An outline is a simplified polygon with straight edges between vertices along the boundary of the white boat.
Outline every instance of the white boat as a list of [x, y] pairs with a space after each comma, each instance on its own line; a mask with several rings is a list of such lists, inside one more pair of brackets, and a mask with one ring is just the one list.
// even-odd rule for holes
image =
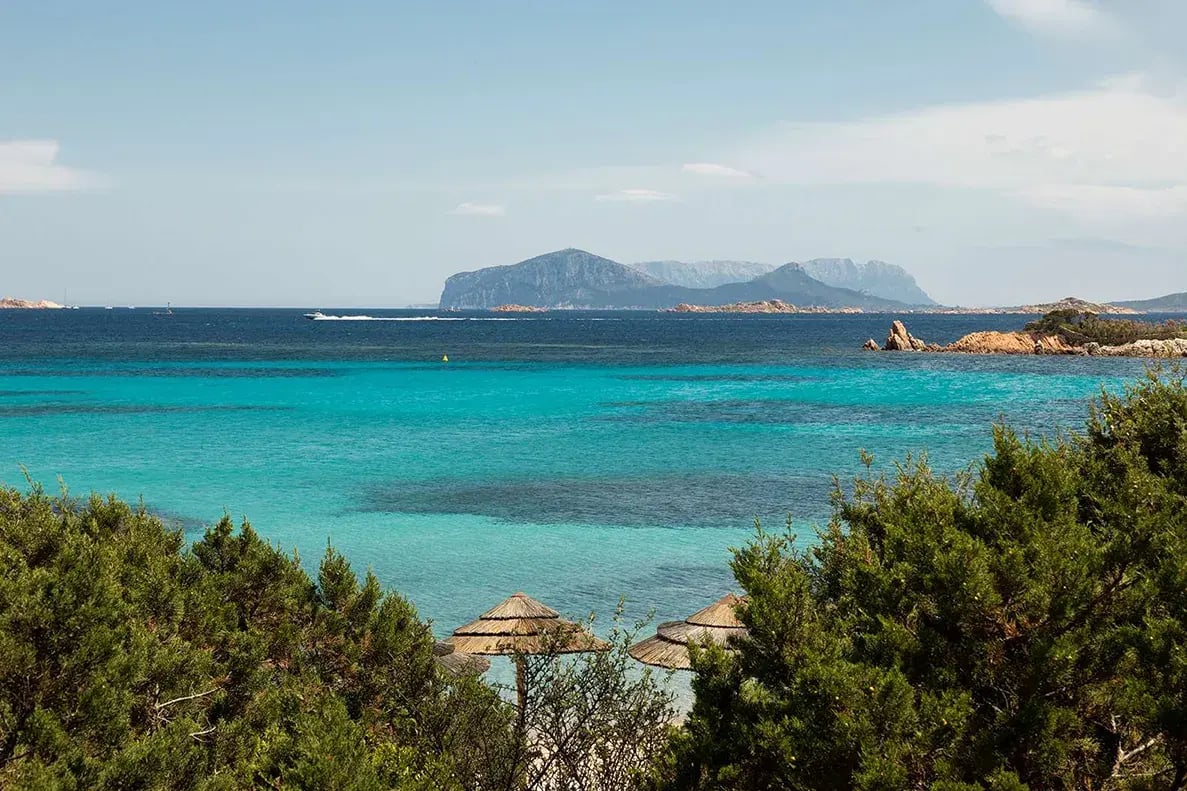
[[323, 319], [327, 317], [320, 311], [315, 311], [313, 312], [304, 314], [304, 318], [313, 320]]

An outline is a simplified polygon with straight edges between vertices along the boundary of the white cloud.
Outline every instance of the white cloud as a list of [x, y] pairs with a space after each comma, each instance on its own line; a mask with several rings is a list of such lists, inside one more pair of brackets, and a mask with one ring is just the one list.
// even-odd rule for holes
[[50, 140], [20, 140], [16, 141], [0, 141], [0, 194], [80, 190], [96, 184], [95, 179], [79, 171], [57, 164], [58, 142]]
[[493, 204], [483, 204], [468, 202], [463, 202], [448, 213], [453, 215], [476, 216], [485, 216], [490, 217], [503, 216], [507, 213], [504, 206]]
[[624, 189], [616, 192], [595, 195], [595, 200], [605, 202], [651, 202], [672, 201], [677, 199], [676, 195], [670, 193], [648, 189]]
[[744, 144], [734, 159], [744, 166], [763, 173], [768, 181], [792, 184], [833, 184], [912, 183], [992, 191], [1081, 217], [1095, 217], [1108, 207], [1122, 215], [1151, 216], [1179, 205], [1181, 191], [1187, 189], [1187, 101], [1182, 96], [1154, 94], [1140, 78], [1114, 79], [1089, 90], [1024, 99], [936, 106], [890, 116], [835, 123], [787, 123]]
[[682, 170], [686, 172], [700, 175], [735, 178], [753, 178], [755, 175], [749, 172], [722, 164], [702, 162], [703, 163], [688, 163], [683, 165]]
[[985, 0], [994, 10], [1003, 17], [1034, 33], [1070, 37], [1093, 37], [1111, 34], [1116, 29], [1114, 20], [1104, 12], [1082, 0]]

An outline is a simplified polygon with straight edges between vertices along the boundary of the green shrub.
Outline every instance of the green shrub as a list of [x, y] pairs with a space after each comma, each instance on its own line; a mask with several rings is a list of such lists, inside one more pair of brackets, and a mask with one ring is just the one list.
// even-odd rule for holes
[[1084, 345], [1091, 342], [1109, 346], [1122, 345], [1145, 339], [1170, 339], [1187, 337], [1187, 322], [1171, 320], [1156, 324], [1137, 320], [1109, 318], [1102, 318], [1095, 314], [1068, 309], [1051, 311], [1040, 318], [1025, 325], [1024, 330], [1031, 333], [1060, 335], [1066, 342], [1075, 345]]
[[1011, 789], [1182, 789], [1187, 786], [1187, 393], [1180, 378], [1152, 374], [1121, 397], [1102, 396], [1083, 435], [1052, 443], [1035, 442], [999, 426], [992, 453], [973, 473], [950, 480], [935, 475], [925, 463], [905, 464], [893, 479], [859, 478], [849, 492], [837, 491], [834, 517], [813, 550], [799, 549], [791, 538], [764, 534], [734, 555], [733, 571], [750, 598], [742, 616], [751, 633], [735, 653], [707, 650], [696, 656], [695, 705], [685, 730], [672, 741], [668, 787], [698, 789]]

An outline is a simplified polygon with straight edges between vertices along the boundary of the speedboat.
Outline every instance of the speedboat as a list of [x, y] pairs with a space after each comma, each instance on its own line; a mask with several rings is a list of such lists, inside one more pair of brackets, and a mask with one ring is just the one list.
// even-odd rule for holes
[[309, 313], [304, 314], [304, 318], [312, 320], [323, 319], [327, 317], [320, 310]]

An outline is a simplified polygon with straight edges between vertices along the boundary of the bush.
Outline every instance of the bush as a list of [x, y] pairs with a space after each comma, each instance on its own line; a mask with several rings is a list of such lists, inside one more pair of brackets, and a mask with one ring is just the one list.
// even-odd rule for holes
[[1060, 335], [1067, 343], [1074, 345], [1084, 345], [1090, 342], [1111, 346], [1128, 344], [1143, 339], [1170, 339], [1187, 337], [1187, 322], [1170, 320], [1157, 324], [1135, 320], [1121, 319], [1104, 319], [1092, 313], [1080, 312], [1073, 309], [1063, 309], [1047, 313], [1043, 317], [1025, 325], [1024, 330], [1031, 333]]
[[974, 473], [951, 480], [936, 476], [924, 463], [907, 463], [892, 478], [859, 478], [848, 492], [837, 491], [834, 517], [813, 550], [798, 549], [791, 536], [762, 535], [735, 555], [732, 569], [751, 599], [742, 616], [751, 633], [734, 654], [707, 649], [696, 656], [695, 705], [684, 732], [675, 737], [668, 761], [672, 788], [729, 789], [1069, 789], [1181, 789], [1187, 786], [1187, 393], [1180, 378], [1152, 374], [1121, 397], [1101, 396], [1083, 436], [1045, 444], [1020, 437], [1004, 426], [995, 431], [993, 452]]
[[0, 488], [0, 786], [7, 788], [123, 788], [225, 789], [263, 787], [363, 789], [398, 788], [418, 789], [507, 787], [498, 756], [511, 753], [510, 711], [486, 685], [443, 677], [432, 662], [432, 636], [407, 600], [383, 592], [372, 574], [360, 582], [342, 556], [328, 549], [314, 581], [294, 558], [273, 548], [244, 523], [237, 532], [226, 517], [187, 552], [183, 537], [149, 514], [117, 500], [51, 498], [35, 487], [30, 495]]

